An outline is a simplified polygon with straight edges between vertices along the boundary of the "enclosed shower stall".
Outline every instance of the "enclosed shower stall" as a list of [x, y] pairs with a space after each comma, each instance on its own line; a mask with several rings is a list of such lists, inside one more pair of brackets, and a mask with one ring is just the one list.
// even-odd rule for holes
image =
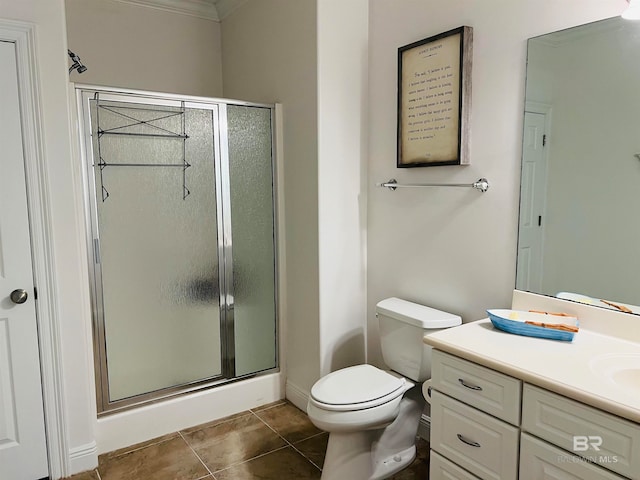
[[278, 369], [277, 292], [273, 131], [274, 106], [214, 99], [175, 96], [147, 92], [81, 87], [77, 91], [85, 161], [87, 219], [90, 256], [98, 412], [104, 413], [179, 394], [213, 386]]

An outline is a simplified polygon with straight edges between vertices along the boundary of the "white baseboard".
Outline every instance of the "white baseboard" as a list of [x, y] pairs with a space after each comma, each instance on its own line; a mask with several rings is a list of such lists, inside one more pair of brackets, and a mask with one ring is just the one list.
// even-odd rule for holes
[[69, 459], [69, 475], [73, 475], [77, 473], [84, 472], [96, 468], [98, 464], [98, 460], [97, 445], [95, 441], [90, 443], [69, 449], [68, 457]]
[[284, 399], [283, 380], [284, 373], [280, 372], [236, 382], [172, 399], [98, 418], [96, 435], [98, 453], [101, 454], [142, 442], [170, 433], [208, 422], [279, 400]]
[[298, 408], [306, 412], [309, 395], [309, 392], [287, 380], [285, 390], [285, 396], [287, 400], [288, 400]]
[[430, 417], [424, 414], [423, 414], [420, 420], [420, 423], [418, 429], [418, 436], [427, 441], [430, 441], [430, 437], [431, 423]]

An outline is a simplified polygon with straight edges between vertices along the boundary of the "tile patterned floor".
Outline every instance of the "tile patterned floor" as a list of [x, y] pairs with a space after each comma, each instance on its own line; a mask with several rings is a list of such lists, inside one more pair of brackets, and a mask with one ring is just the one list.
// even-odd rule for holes
[[[320, 478], [328, 438], [328, 434], [316, 428], [304, 413], [288, 402], [282, 401], [164, 436], [99, 456], [99, 465], [96, 470], [75, 475], [66, 480], [303, 480]], [[427, 442], [420, 440], [418, 444], [418, 456], [411, 466], [394, 476], [392, 480], [428, 480], [429, 446]]]

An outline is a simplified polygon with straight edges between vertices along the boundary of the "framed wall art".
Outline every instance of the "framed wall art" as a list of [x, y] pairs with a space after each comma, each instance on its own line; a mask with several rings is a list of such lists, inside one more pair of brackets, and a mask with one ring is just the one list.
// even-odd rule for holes
[[413, 167], [469, 164], [469, 123], [471, 100], [472, 28], [465, 26], [398, 48], [398, 96], [397, 167]]

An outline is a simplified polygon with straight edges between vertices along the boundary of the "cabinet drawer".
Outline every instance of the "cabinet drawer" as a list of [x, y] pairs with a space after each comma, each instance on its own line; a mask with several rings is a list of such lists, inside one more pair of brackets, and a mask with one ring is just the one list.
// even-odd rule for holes
[[521, 439], [520, 462], [520, 480], [625, 480], [619, 476], [572, 454], [550, 445], [540, 440], [523, 433]]
[[635, 480], [640, 480], [640, 426], [632, 422], [539, 388], [526, 384], [523, 391], [523, 415], [522, 430], [534, 435], [577, 455], [585, 458], [606, 468]]
[[431, 405], [432, 422], [431, 431], [431, 448], [473, 474], [485, 480], [511, 479], [515, 480], [517, 476], [519, 430], [508, 424], [434, 390], [432, 394]]
[[481, 410], [515, 425], [520, 425], [521, 381], [490, 369], [442, 352], [435, 349], [432, 353], [432, 375], [431, 384], [433, 388]]
[[479, 480], [479, 479], [465, 470], [443, 457], [433, 450], [430, 451], [430, 463], [429, 480]]

